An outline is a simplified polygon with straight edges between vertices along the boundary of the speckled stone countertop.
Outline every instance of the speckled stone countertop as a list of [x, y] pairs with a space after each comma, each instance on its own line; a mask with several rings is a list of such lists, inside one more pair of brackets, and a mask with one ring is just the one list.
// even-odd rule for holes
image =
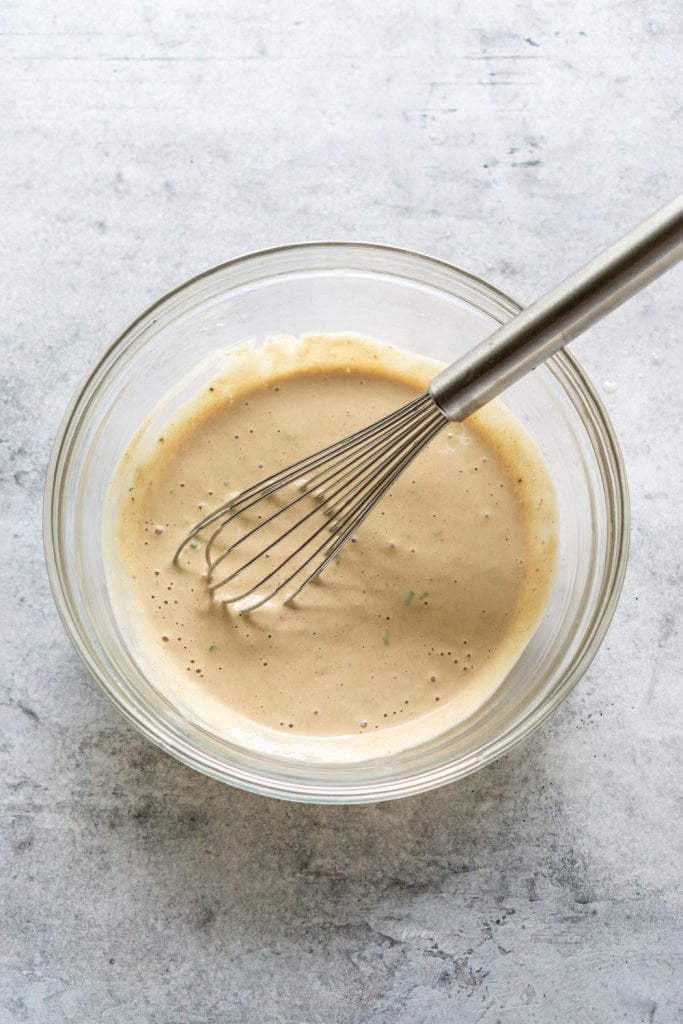
[[573, 346], [614, 418], [630, 478], [633, 517], [631, 562], [622, 599], [606, 643], [582, 682], [548, 723], [507, 757], [459, 784], [400, 802], [351, 808], [300, 806], [244, 794], [198, 775], [159, 751], [127, 725], [95, 686], [69, 645], [52, 603], [41, 550], [41, 494], [52, 440], [73, 390], [109, 340], [146, 303], [200, 269], [247, 250], [305, 238], [358, 238], [405, 245], [451, 260], [527, 302], [681, 189], [681, 16], [676, 0], [559, 3], [337, 2], [119, 2], [107, 10], [84, 1], [20, 3], [0, 3], [0, 210], [0, 470], [2, 535], [0, 631], [0, 1021], [105, 1024], [378, 1024], [679, 1022], [683, 1019], [680, 806], [681, 719], [682, 271], [674, 270]]

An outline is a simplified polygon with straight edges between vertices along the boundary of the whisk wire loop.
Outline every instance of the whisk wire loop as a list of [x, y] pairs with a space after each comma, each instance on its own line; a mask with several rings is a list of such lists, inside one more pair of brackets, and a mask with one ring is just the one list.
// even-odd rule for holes
[[[211, 534], [206, 547], [206, 561], [211, 575], [223, 559], [268, 526], [272, 522], [312, 496], [319, 499], [319, 505], [310, 510], [291, 529], [301, 525], [322, 509], [327, 509], [330, 516], [340, 508], [335, 501], [371, 481], [378, 471], [378, 456], [385, 457], [393, 449], [397, 449], [405, 442], [409, 443], [427, 417], [433, 415], [431, 411], [399, 430], [378, 431], [378, 438], [368, 436], [368, 441], [353, 448], [346, 447], [343, 459], [328, 464], [325, 470], [321, 470], [311, 479], [296, 476], [294, 482], [299, 485], [301, 493], [259, 523], [228, 547], [215, 560], [210, 557], [215, 542], [227, 525], [238, 515], [275, 492], [265, 489], [246, 506], [240, 509], [227, 519]], [[261, 551], [265, 554], [277, 543], [277, 539]], [[362, 471], [368, 467], [374, 471], [363, 475]], [[328, 491], [331, 485], [336, 485], [336, 490]], [[230, 501], [226, 508], [235, 508]], [[213, 589], [223, 584], [212, 584]]]
[[[334, 526], [332, 541], [328, 536], [284, 579], [265, 594], [260, 593], [262, 587], [276, 577], [281, 570], [303, 552], [317, 536], [328, 527], [325, 522], [275, 568], [264, 577], [244, 591], [225, 599], [229, 603], [237, 604], [248, 600], [248, 608], [243, 609], [251, 611], [267, 602], [289, 587], [322, 553], [322, 559], [288, 595], [287, 602], [291, 602], [301, 590], [320, 574], [357, 530], [367, 516], [407, 466], [442, 428], [445, 423], [442, 416], [440, 420], [434, 419], [415, 435], [408, 448], [399, 453], [393, 462], [384, 466], [384, 472], [374, 481], [371, 490], [359, 488], [354, 491], [356, 499], [340, 522]], [[244, 564], [230, 576], [219, 582], [217, 588], [229, 583], [265, 554], [265, 548], [249, 562]], [[296, 526], [286, 531], [273, 543], [273, 547], [293, 532]]]
[[[251, 611], [287, 590], [288, 603], [325, 569], [409, 463], [449, 421], [428, 393], [424, 393], [379, 421], [270, 476], [233, 497], [201, 520], [180, 544], [173, 559], [176, 563], [187, 544], [213, 525], [205, 550], [210, 591], [217, 592], [269, 559], [279, 547], [282, 553], [274, 567], [254, 581], [221, 599]], [[267, 539], [254, 554], [247, 554], [236, 568], [216, 580], [216, 569], [242, 546], [248, 546], [259, 533]], [[249, 514], [260, 518], [214, 557], [215, 546], [233, 523], [237, 529]], [[302, 492], [266, 514], [264, 509], [294, 485]], [[300, 541], [301, 529], [309, 524], [308, 530]], [[322, 516], [322, 523], [310, 522], [317, 516]], [[271, 541], [269, 531], [277, 530]], [[303, 515], [296, 511], [302, 505]]]
[[[272, 570], [246, 591], [227, 599], [230, 603], [240, 601], [269, 582], [287, 565], [294, 561], [322, 532], [326, 534], [324, 539], [282, 584], [264, 598], [266, 600], [278, 593], [323, 552], [324, 560], [314, 573], [319, 574], [355, 530], [398, 475], [424, 446], [433, 434], [440, 430], [444, 422], [442, 415], [430, 417], [411, 429], [407, 448], [395, 447], [391, 457], [383, 463], [371, 462], [374, 469], [354, 478], [347, 486], [334, 491], [290, 527], [278, 534], [274, 540], [237, 568], [234, 572], [211, 584], [209, 589], [216, 590], [230, 583], [252, 565], [289, 538], [301, 526], [321, 511], [325, 516], [324, 522]], [[221, 558], [233, 551], [243, 542], [255, 534], [266, 523], [262, 523], [236, 542]], [[331, 520], [328, 506], [341, 494], [345, 497], [340, 505], [332, 505], [331, 514], [335, 517]], [[277, 520], [292, 503], [270, 516], [269, 521]], [[301, 587], [311, 581], [307, 577]]]

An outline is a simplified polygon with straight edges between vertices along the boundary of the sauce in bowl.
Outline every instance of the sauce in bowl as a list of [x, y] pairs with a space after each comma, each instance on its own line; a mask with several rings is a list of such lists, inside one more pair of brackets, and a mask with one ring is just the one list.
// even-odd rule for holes
[[354, 335], [272, 338], [262, 347], [244, 346], [227, 353], [224, 371], [159, 429], [154, 413], [133, 438], [110, 485], [105, 543], [108, 584], [119, 624], [155, 686], [182, 713], [211, 732], [252, 749], [320, 761], [353, 761], [391, 754], [430, 739], [464, 720], [490, 697], [512, 667], [539, 624], [552, 587], [557, 559], [557, 507], [550, 473], [530, 436], [502, 402], [493, 402], [462, 424], [449, 424], [405, 472], [333, 564], [289, 606], [275, 602], [243, 615], [208, 590], [202, 545], [186, 548], [177, 567], [172, 562], [174, 550], [196, 521], [237, 490], [383, 416], [423, 391], [440, 365], [375, 340]]

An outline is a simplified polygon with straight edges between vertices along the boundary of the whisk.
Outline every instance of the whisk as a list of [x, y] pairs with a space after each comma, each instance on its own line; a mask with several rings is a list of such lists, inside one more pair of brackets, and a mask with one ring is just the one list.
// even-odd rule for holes
[[466, 418], [683, 258], [683, 195], [669, 203], [436, 376], [426, 392], [379, 421], [263, 479], [234, 496], [197, 523], [180, 544], [174, 556], [175, 564], [188, 544], [208, 532], [205, 550], [209, 588], [240, 612], [251, 611], [281, 595], [285, 602], [290, 602], [329, 565], [409, 464], [448, 423]]

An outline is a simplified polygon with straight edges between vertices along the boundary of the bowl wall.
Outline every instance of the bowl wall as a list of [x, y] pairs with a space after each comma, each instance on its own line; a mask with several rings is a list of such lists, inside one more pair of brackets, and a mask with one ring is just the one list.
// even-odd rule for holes
[[45, 502], [45, 543], [49, 573], [58, 609], [78, 652], [106, 694], [150, 739], [191, 766], [234, 785], [283, 798], [317, 802], [362, 802], [407, 795], [462, 777], [505, 752], [531, 732], [559, 704], [586, 669], [601, 642], [616, 605], [627, 561], [628, 499], [620, 452], [604, 409], [577, 362], [564, 351], [507, 391], [503, 398], [537, 442], [552, 472], [559, 505], [559, 568], [549, 605], [537, 632], [495, 695], [470, 719], [431, 742], [390, 757], [349, 765], [315, 765], [257, 754], [220, 739], [176, 711], [136, 663], [121, 624], [116, 620], [107, 588], [102, 543], [108, 485], [122, 455], [138, 427], [164, 398], [162, 417], [170, 414], [216, 373], [226, 349], [275, 334], [358, 332], [449, 363], [516, 313], [520, 307], [491, 286], [445, 263], [398, 249], [351, 243], [313, 243], [259, 252], [211, 269], [171, 292], [134, 321], [111, 346], [80, 389], [62, 423], [49, 468]]

